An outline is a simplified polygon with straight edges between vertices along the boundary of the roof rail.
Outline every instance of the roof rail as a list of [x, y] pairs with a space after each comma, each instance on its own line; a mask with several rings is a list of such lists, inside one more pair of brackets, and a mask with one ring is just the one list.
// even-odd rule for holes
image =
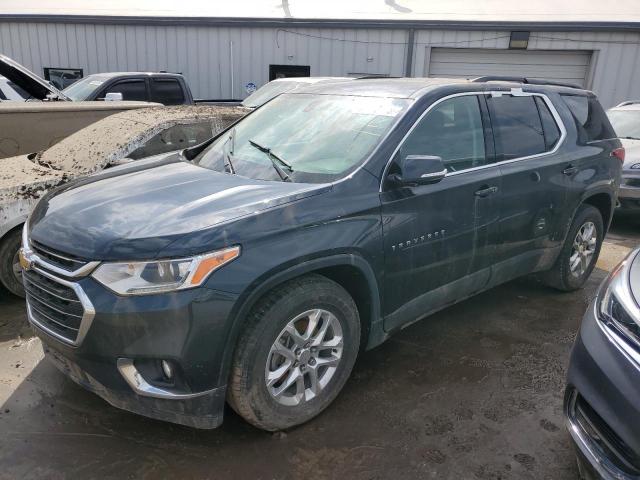
[[355, 80], [374, 79], [381, 79], [400, 78], [404, 78], [402, 77], [396, 76], [384, 75], [382, 74], [378, 75], [372, 74], [374, 75], [366, 75], [355, 77], [354, 78]]
[[559, 86], [580, 89], [584, 88], [576, 84], [541, 79], [537, 79], [528, 77], [502, 76], [489, 75], [487, 76], [483, 76], [472, 79], [471, 82], [484, 82], [495, 81], [514, 82], [526, 84], [542, 85]]
[[640, 104], [640, 100], [632, 100], [630, 101], [624, 101], [614, 107], [615, 108], [629, 105]]

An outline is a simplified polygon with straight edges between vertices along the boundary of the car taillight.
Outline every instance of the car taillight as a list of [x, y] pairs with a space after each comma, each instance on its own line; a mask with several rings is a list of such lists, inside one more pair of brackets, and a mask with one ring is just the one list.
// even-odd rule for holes
[[625, 158], [625, 151], [624, 147], [614, 149], [611, 153], [611, 156], [618, 158], [621, 162], [624, 162]]

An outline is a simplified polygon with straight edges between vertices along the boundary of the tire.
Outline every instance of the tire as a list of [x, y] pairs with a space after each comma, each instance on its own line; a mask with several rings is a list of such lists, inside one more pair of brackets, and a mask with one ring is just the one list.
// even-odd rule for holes
[[[542, 281], [546, 284], [559, 290], [568, 292], [576, 290], [582, 287], [589, 277], [594, 268], [598, 258], [602, 244], [604, 230], [602, 217], [598, 209], [590, 205], [582, 204], [577, 211], [560, 253], [553, 267], [541, 275]], [[571, 265], [573, 256], [576, 252], [573, 242], [577, 241], [578, 232], [588, 225], [593, 225], [595, 230], [592, 238], [595, 239], [595, 244], [587, 265], [572, 271]]]
[[[237, 344], [230, 376], [227, 400], [231, 407], [248, 422], [259, 428], [270, 431], [282, 430], [304, 423], [321, 413], [338, 395], [350, 375], [358, 353], [360, 341], [360, 321], [357, 308], [351, 296], [338, 284], [320, 275], [312, 274], [289, 281], [267, 293], [252, 310], [247, 319], [247, 324]], [[311, 330], [311, 342], [303, 341], [312, 323], [312, 317], [317, 319], [316, 327]], [[314, 350], [312, 344], [316, 344], [324, 326], [324, 342]], [[297, 337], [284, 330], [287, 325], [295, 327]], [[314, 371], [319, 380], [314, 393], [312, 378]], [[298, 380], [285, 389], [287, 384], [302, 373], [303, 380]], [[267, 386], [267, 374], [273, 377], [271, 387]], [[276, 343], [287, 349], [275, 351]], [[305, 393], [301, 393], [300, 382], [304, 385]], [[331, 362], [340, 357], [334, 367]]]
[[18, 253], [21, 246], [21, 229], [15, 229], [5, 236], [0, 243], [0, 281], [5, 288], [14, 295], [25, 298], [24, 286], [23, 288], [21, 270], [18, 269], [14, 271], [16, 264], [19, 266], [18, 259]]

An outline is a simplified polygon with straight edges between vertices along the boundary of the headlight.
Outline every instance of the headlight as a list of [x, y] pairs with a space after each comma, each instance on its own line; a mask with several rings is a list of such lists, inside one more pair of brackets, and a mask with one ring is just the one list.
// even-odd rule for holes
[[240, 255], [240, 246], [236, 246], [210, 253], [182, 259], [170, 259], [146, 262], [105, 263], [98, 267], [92, 275], [93, 278], [114, 292], [121, 295], [141, 295], [185, 289], [201, 285], [209, 276], [212, 272], [235, 259]]
[[640, 312], [631, 292], [629, 284], [629, 268], [633, 258], [628, 258], [615, 268], [603, 284], [598, 296], [598, 312], [601, 321], [612, 324], [620, 333], [624, 334], [627, 338], [636, 342], [640, 342]]

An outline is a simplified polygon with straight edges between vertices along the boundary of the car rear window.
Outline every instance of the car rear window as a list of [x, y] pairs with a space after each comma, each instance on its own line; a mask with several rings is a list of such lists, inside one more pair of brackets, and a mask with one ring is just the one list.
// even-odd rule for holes
[[561, 97], [571, 112], [578, 134], [578, 143], [585, 144], [590, 142], [610, 139], [617, 137], [603, 109], [597, 99], [593, 96], [575, 95], [561, 95]]
[[508, 160], [543, 153], [547, 150], [540, 116], [533, 96], [520, 96], [502, 95], [488, 98], [488, 103], [490, 110], [496, 145], [497, 161]]

